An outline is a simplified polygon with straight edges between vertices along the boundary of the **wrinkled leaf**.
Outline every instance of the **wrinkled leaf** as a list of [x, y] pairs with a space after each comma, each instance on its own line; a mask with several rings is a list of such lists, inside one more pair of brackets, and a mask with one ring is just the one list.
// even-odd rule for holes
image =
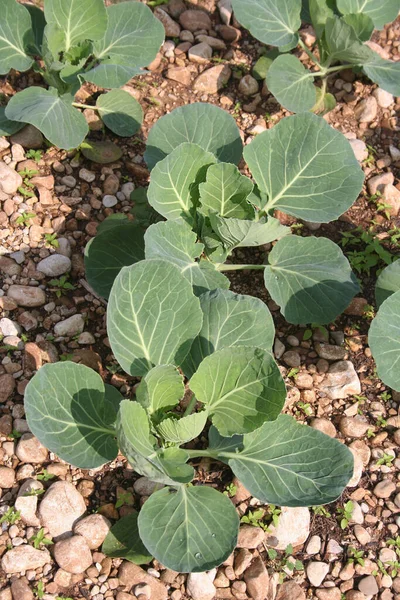
[[77, 148], [85, 138], [89, 130], [87, 123], [83, 114], [72, 106], [73, 97], [68, 94], [60, 97], [54, 87], [48, 90], [38, 87], [30, 87], [14, 95], [7, 105], [5, 113], [8, 119], [31, 124], [38, 128], [51, 143], [60, 148], [65, 149]]
[[172, 365], [159, 365], [150, 370], [141, 381], [136, 391], [136, 396], [137, 400], [146, 410], [148, 414], [157, 416], [164, 411], [175, 407], [183, 397], [185, 389], [182, 376], [176, 368]]
[[99, 114], [106, 126], [114, 133], [122, 137], [129, 137], [135, 134], [139, 129], [143, 120], [143, 112], [140, 103], [128, 93], [122, 90], [112, 90], [106, 94], [102, 94], [98, 99], [96, 104], [99, 109]]
[[190, 414], [179, 419], [170, 417], [164, 420], [158, 425], [157, 429], [159, 434], [163, 437], [165, 441], [180, 444], [187, 443], [200, 435], [204, 428], [207, 420], [208, 415], [206, 411]]
[[290, 236], [278, 241], [269, 255], [269, 263], [264, 272], [265, 284], [273, 300], [281, 307], [281, 311], [288, 322], [298, 324], [315, 323], [326, 324], [331, 322], [346, 309], [352, 299], [359, 292], [359, 287], [347, 259], [339, 247], [333, 242], [325, 238]]
[[202, 362], [190, 381], [190, 387], [199, 401], [205, 404], [212, 422], [217, 428], [220, 434], [226, 437], [255, 430], [268, 420], [275, 420], [284, 406], [286, 394], [286, 388], [278, 368], [270, 352], [261, 349], [248, 346], [223, 348], [206, 357]]
[[160, 462], [164, 471], [174, 482], [181, 483], [189, 483], [194, 477], [194, 470], [192, 466], [187, 464], [186, 463], [189, 458], [189, 454], [182, 449], [175, 447], [170, 447], [160, 451], [159, 456]]
[[276, 46], [296, 45], [297, 41], [296, 32], [300, 29], [301, 23], [300, 15], [302, 7], [301, 0], [280, 0], [279, 3], [274, 0], [232, 0], [232, 4], [234, 9], [236, 18], [255, 38], [264, 43], [269, 45]]
[[357, 37], [360, 41], [364, 42], [369, 40], [373, 32], [374, 28], [374, 24], [371, 18], [366, 14], [359, 13], [357, 14], [348, 14], [343, 17], [343, 19], [346, 23], [352, 27], [355, 32]]
[[142, 508], [138, 521], [140, 536], [149, 552], [166, 567], [179, 572], [201, 572], [211, 569], [220, 564], [232, 553], [236, 545], [239, 525], [239, 519], [234, 506], [226, 496], [207, 486], [195, 486], [189, 487], [181, 486], [177, 489], [165, 488], [151, 495]]
[[361, 65], [366, 61], [370, 60], [372, 52], [369, 47], [360, 42], [354, 29], [342, 19], [337, 17], [327, 19], [325, 30], [325, 41], [331, 61], [336, 61], [345, 62], [356, 65]]
[[[25, 410], [30, 429], [42, 444], [65, 461], [83, 469], [97, 468], [117, 457], [118, 449], [115, 439], [115, 430], [114, 425], [116, 417], [115, 403], [106, 401], [109, 392], [105, 387], [100, 375], [88, 367], [68, 361], [68, 362], [44, 365], [29, 383], [25, 391]], [[120, 392], [113, 390], [112, 397]]]
[[153, 170], [148, 191], [148, 198], [150, 205], [166, 218], [171, 220], [183, 218], [192, 225], [194, 221], [194, 208], [198, 200], [198, 184], [205, 180], [206, 168], [216, 160], [213, 154], [204, 150], [198, 145], [191, 143], [183, 143], [157, 164]]
[[397, 260], [383, 269], [378, 278], [376, 283], [375, 294], [376, 301], [378, 308], [392, 294], [400, 290], [400, 260]]
[[47, 23], [55, 25], [65, 33], [66, 50], [80, 42], [86, 40], [98, 40], [104, 36], [107, 26], [107, 13], [103, 0], [86, 0], [83, 2], [80, 0], [46, 0], [45, 5], [45, 15]]
[[142, 69], [125, 64], [117, 64], [109, 59], [101, 63], [97, 66], [82, 74], [83, 79], [94, 84], [99, 87], [106, 88], [119, 88], [126, 84], [130, 79], [139, 74], [143, 74]]
[[218, 107], [207, 103], [194, 103], [175, 109], [171, 113], [160, 118], [149, 132], [146, 151], [144, 157], [148, 166], [151, 170], [159, 161], [163, 159], [182, 143], [187, 142], [196, 144], [206, 151], [214, 154], [219, 161], [238, 164], [241, 158], [243, 145], [241, 140], [240, 133], [235, 121], [231, 115]]
[[215, 212], [224, 217], [233, 217], [241, 219], [254, 218], [254, 210], [247, 200], [253, 189], [253, 185], [250, 179], [242, 175], [234, 164], [227, 163], [220, 163], [209, 166], [206, 176], [206, 181], [199, 186], [200, 200], [200, 212], [207, 217], [211, 212]]
[[231, 218], [227, 219], [214, 214], [210, 216], [211, 226], [223, 243], [226, 249], [230, 251], [237, 247], [254, 247], [264, 245], [289, 234], [291, 228], [284, 226], [276, 219], [272, 217], [263, 218], [258, 221], [253, 221]]
[[131, 265], [145, 258], [144, 245], [144, 233], [142, 227], [134, 223], [127, 221], [121, 223], [118, 227], [107, 228], [103, 233], [98, 233], [88, 244], [85, 249], [85, 263], [86, 275], [88, 282], [97, 293], [104, 298], [108, 299], [114, 281], [122, 267]]
[[26, 54], [26, 50], [33, 42], [33, 36], [31, 32], [32, 25], [30, 13], [25, 7], [14, 0], [2, 0], [1, 5], [0, 34], [0, 74], [6, 74], [12, 69], [19, 71], [26, 71], [32, 66], [33, 62], [32, 58]]
[[229, 280], [211, 263], [205, 260], [195, 261], [203, 251], [204, 245], [196, 242], [197, 237], [186, 224], [179, 221], [168, 221], [151, 225], [145, 235], [146, 258], [162, 258], [174, 263], [193, 286], [196, 296], [210, 289], [223, 288], [228, 288], [230, 284]]
[[313, 82], [314, 78], [313, 74], [304, 67], [298, 58], [293, 55], [288, 54], [282, 55], [275, 59], [268, 71], [266, 81], [269, 89], [283, 107], [293, 112], [302, 112], [310, 110], [314, 106], [316, 99], [316, 92]]
[[376, 29], [383, 29], [384, 25], [391, 22], [396, 19], [400, 9], [399, 0], [382, 0], [378, 2], [375, 0], [337, 0], [337, 5], [339, 10], [342, 14], [363, 13], [369, 16], [373, 22]]
[[122, 269], [116, 279], [110, 294], [107, 316], [107, 326], [111, 347], [118, 361], [126, 372], [132, 375], [145, 375], [154, 365], [169, 364], [180, 366], [190, 349], [191, 344], [200, 330], [202, 322], [202, 313], [198, 299], [194, 295], [189, 281], [182, 275], [177, 267], [169, 262], [157, 259], [150, 259]]
[[218, 289], [200, 296], [200, 303], [203, 314], [203, 323], [199, 334], [193, 343], [189, 353], [182, 367], [187, 377], [191, 377], [205, 357], [220, 349], [233, 346], [251, 346], [261, 348], [270, 351], [273, 344], [275, 332], [273, 320], [268, 308], [260, 299], [250, 296], [236, 294], [227, 290]]
[[117, 145], [109, 141], [90, 141], [86, 140], [80, 147], [81, 152], [87, 159], [99, 164], [106, 164], [118, 161], [122, 156], [123, 152]]
[[152, 556], [148, 553], [140, 538], [137, 524], [138, 516], [137, 511], [121, 518], [112, 526], [105, 539], [102, 546], [101, 551], [106, 555], [113, 558], [122, 558], [139, 565], [148, 563], [152, 560]]
[[346, 446], [317, 430], [297, 423], [293, 417], [286, 415], [280, 415], [277, 420], [271, 423], [267, 422], [259, 429], [243, 436], [243, 450], [238, 453], [223, 452], [224, 457], [235, 474], [249, 491], [262, 502], [291, 507], [328, 504], [338, 498], [353, 474], [353, 456]]
[[369, 332], [368, 339], [371, 350], [377, 366], [378, 377], [388, 386], [396, 391], [400, 391], [400, 291], [396, 291], [385, 300], [381, 305], [377, 314], [371, 325]]
[[304, 113], [284, 119], [272, 129], [261, 133], [245, 148], [244, 155], [255, 180], [261, 191], [267, 195], [268, 199], [266, 210], [277, 208], [284, 212], [311, 222], [328, 222], [339, 217], [352, 205], [361, 190], [364, 179], [364, 175], [349, 143], [343, 135], [328, 125], [325, 120], [310, 113]]

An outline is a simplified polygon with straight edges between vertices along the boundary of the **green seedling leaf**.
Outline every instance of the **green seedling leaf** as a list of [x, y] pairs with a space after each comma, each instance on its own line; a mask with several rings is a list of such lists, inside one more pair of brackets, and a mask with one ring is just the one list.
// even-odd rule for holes
[[255, 247], [269, 243], [290, 234], [290, 228], [280, 224], [279, 220], [272, 217], [263, 218], [258, 221], [254, 221], [231, 218], [223, 218], [213, 213], [210, 216], [210, 221], [214, 231], [222, 242], [224, 246], [229, 252], [238, 247]]
[[154, 17], [153, 13], [145, 4], [138, 2], [124, 2], [107, 7], [108, 23], [104, 36], [100, 39], [96, 39], [94, 46], [94, 53], [100, 64], [84, 74], [84, 79], [102, 87], [119, 87], [125, 84], [130, 78], [152, 62], [164, 40], [164, 29], [160, 21]]
[[182, 366], [185, 375], [189, 378], [195, 373], [203, 359], [218, 350], [235, 346], [251, 346], [270, 351], [273, 345], [275, 332], [273, 320], [268, 308], [260, 299], [245, 295], [239, 295], [227, 290], [218, 289], [200, 296], [200, 305], [203, 312], [203, 323], [199, 334], [194, 341], [189, 353]]
[[190, 381], [190, 386], [197, 399], [206, 405], [211, 419], [221, 435], [226, 437], [252, 431], [258, 428], [267, 420], [275, 420], [279, 414], [284, 404], [286, 395], [286, 388], [277, 366], [270, 353], [262, 349], [246, 346], [230, 347], [219, 350], [204, 359]]
[[235, 474], [249, 491], [262, 502], [290, 507], [326, 504], [338, 498], [353, 474], [353, 456], [346, 446], [319, 431], [297, 423], [294, 418], [287, 415], [280, 415], [276, 421], [266, 423], [260, 428], [243, 436], [243, 451], [236, 453], [223, 452], [224, 457], [229, 458], [228, 463]]
[[303, 21], [311, 24], [311, 19], [309, 7], [309, 0], [302, 0], [301, 19]]
[[241, 219], [254, 218], [254, 210], [247, 200], [253, 189], [253, 184], [249, 178], [241, 175], [239, 171], [235, 165], [228, 163], [220, 163], [209, 166], [206, 176], [206, 181], [199, 186], [200, 200], [199, 212], [208, 217], [211, 212], [216, 212], [223, 217], [233, 217]]
[[90, 141], [86, 140], [80, 147], [80, 150], [87, 159], [100, 164], [106, 164], [118, 161], [122, 156], [123, 152], [117, 145], [109, 141]]
[[337, 218], [352, 205], [361, 190], [364, 179], [363, 173], [349, 143], [343, 135], [328, 125], [325, 120], [312, 114], [304, 113], [284, 119], [272, 129], [259, 134], [245, 149], [244, 156], [259, 188], [268, 198], [266, 210], [279, 209], [293, 216], [313, 222], [328, 222]]
[[196, 242], [197, 237], [186, 224], [178, 221], [168, 221], [151, 225], [145, 234], [146, 258], [161, 258], [169, 261], [178, 266], [181, 272], [192, 284], [195, 294], [199, 295], [209, 290], [220, 288], [228, 288], [230, 284], [229, 280], [211, 263], [205, 260], [195, 261], [201, 254], [204, 248], [203, 244]]
[[374, 29], [374, 24], [371, 18], [367, 14], [360, 13], [356, 14], [347, 14], [342, 18], [346, 23], [352, 27], [355, 32], [358, 39], [362, 42], [368, 41], [370, 39]]
[[203, 572], [220, 564], [229, 556], [236, 546], [239, 522], [235, 507], [228, 498], [211, 487], [203, 486], [195, 486], [189, 487], [181, 486], [177, 489], [165, 488], [153, 493], [144, 505], [139, 515], [138, 523], [140, 536], [149, 552], [166, 567], [181, 572]]
[[122, 558], [136, 564], [147, 564], [152, 560], [152, 556], [148, 553], [139, 536], [137, 520], [139, 515], [135, 512], [120, 519], [112, 526], [105, 539], [102, 546], [102, 552], [108, 556], [114, 558]]
[[25, 124], [16, 121], [12, 121], [8, 119], [5, 115], [5, 107], [0, 107], [0, 136], [10, 136], [17, 132], [23, 128]]
[[51, 143], [60, 148], [69, 149], [78, 147], [86, 136], [89, 130], [87, 123], [83, 114], [72, 106], [73, 97], [67, 93], [61, 97], [53, 87], [48, 90], [38, 87], [30, 87], [13, 96], [6, 108], [6, 117], [11, 120], [28, 123], [37, 127]]
[[145, 160], [149, 168], [151, 169], [181, 144], [185, 142], [196, 144], [205, 151], [214, 154], [218, 161], [238, 164], [241, 158], [243, 146], [238, 128], [232, 116], [217, 106], [206, 103], [194, 103], [176, 109], [169, 114], [160, 118], [152, 128], [149, 133], [145, 155]]
[[136, 391], [136, 399], [146, 410], [149, 415], [153, 417], [175, 407], [183, 397], [185, 389], [182, 376], [176, 368], [172, 365], [159, 365], [150, 370], [142, 379]]
[[43, 39], [44, 30], [46, 25], [45, 15], [42, 9], [34, 5], [30, 4], [26, 4], [24, 5], [30, 13], [32, 24], [32, 28], [33, 36], [34, 40], [32, 44], [32, 50], [34, 54], [41, 55]]
[[127, 215], [124, 213], [115, 213], [110, 215], [100, 223], [97, 229], [96, 235], [98, 235], [105, 232], [118, 227], [122, 225], [125, 225], [130, 222]]
[[284, 46], [289, 45], [293, 47], [297, 44], [297, 37], [296, 33], [300, 29], [301, 23], [300, 15], [301, 11], [301, 0], [283, 0], [278, 3], [274, 0], [233, 0], [232, 3], [236, 18], [255, 37], [263, 43], [273, 46]]
[[189, 458], [189, 454], [182, 449], [175, 447], [170, 447], [160, 451], [159, 456], [160, 462], [165, 473], [175, 482], [182, 483], [189, 483], [194, 477], [194, 468], [186, 463]]
[[342, 19], [335, 16], [327, 19], [325, 30], [325, 40], [329, 55], [331, 60], [345, 62], [356, 65], [362, 64], [370, 59], [373, 54], [370, 48], [362, 43], [358, 38], [355, 29]]
[[285, 319], [291, 323], [300, 324], [316, 322], [322, 325], [332, 322], [340, 314], [345, 310], [354, 296], [358, 293], [359, 287], [348, 261], [339, 247], [331, 241], [325, 238], [290, 236], [278, 241], [269, 255], [269, 263], [264, 272], [265, 284], [274, 301], [280, 306]]
[[274, 48], [268, 52], [260, 57], [257, 61], [252, 70], [252, 74], [255, 79], [263, 81], [266, 77], [269, 70], [273, 62], [279, 55], [279, 50], [276, 48]]
[[329, 93], [324, 93], [322, 89], [316, 86], [317, 99], [316, 103], [311, 111], [322, 116], [328, 113], [333, 110], [336, 106], [337, 102], [335, 96]]
[[124, 370], [132, 375], [145, 375], [154, 365], [167, 364], [181, 365], [187, 354], [194, 339], [200, 330], [202, 322], [202, 313], [199, 301], [193, 294], [192, 287], [176, 266], [164, 260], [150, 259], [122, 269], [116, 279], [110, 294], [107, 323], [109, 338], [113, 352]]
[[400, 392], [400, 371], [399, 367], [400, 363], [400, 291], [397, 291], [384, 300], [381, 305], [377, 314], [371, 325], [368, 338], [370, 347], [374, 358], [376, 362], [378, 375], [386, 385], [395, 390]]
[[120, 271], [124, 266], [128, 266], [143, 260], [145, 256], [144, 249], [144, 233], [141, 226], [128, 221], [121, 222], [117, 219], [118, 226], [109, 227], [104, 231], [96, 235], [87, 245], [85, 249], [85, 260], [86, 276], [89, 283], [98, 294], [104, 298], [108, 299], [114, 281]]
[[220, 435], [217, 428], [213, 425], [211, 425], [208, 436], [209, 438], [209, 449], [218, 452], [218, 460], [227, 464], [227, 459], [223, 458], [223, 453], [235, 453], [240, 452], [243, 448], [243, 435], [236, 435], [229, 437], [224, 437]]
[[274, 60], [267, 74], [266, 82], [269, 89], [283, 107], [292, 112], [304, 112], [312, 109], [316, 101], [316, 91], [313, 83], [314, 75], [304, 67], [298, 58], [289, 54], [279, 56]]
[[198, 200], [198, 184], [205, 180], [205, 174], [208, 166], [216, 162], [214, 155], [204, 150], [195, 143], [182, 143], [179, 147], [175, 148], [169, 155], [158, 163], [153, 170], [148, 192], [148, 199], [151, 206], [166, 218], [172, 220], [182, 218], [190, 224], [194, 223], [194, 208]]
[[12, 69], [19, 71], [27, 71], [33, 65], [33, 59], [26, 53], [28, 46], [33, 44], [32, 25], [29, 11], [15, 0], [2, 0], [1, 7], [0, 36], [0, 74], [6, 74]]
[[98, 40], [102, 38], [106, 31], [108, 19], [106, 9], [103, 0], [86, 0], [82, 4], [82, 0], [46, 0], [45, 5], [45, 16], [47, 23], [54, 25], [60, 30], [64, 32], [65, 38], [65, 46], [67, 51], [73, 46], [85, 40]]
[[334, 10], [335, 0], [309, 0], [309, 7], [311, 22], [313, 26], [318, 38], [322, 37], [327, 19], [334, 16]]
[[206, 424], [208, 416], [207, 410], [201, 412], [192, 414], [179, 419], [175, 418], [169, 418], [165, 419], [158, 425], [157, 430], [167, 443], [168, 442], [179, 444], [187, 443], [200, 435]]
[[397, 260], [385, 268], [380, 274], [377, 280], [375, 291], [375, 296], [378, 309], [384, 301], [390, 296], [400, 290], [400, 261]]
[[[100, 375], [88, 367], [69, 362], [44, 365], [27, 386], [25, 393], [25, 410], [31, 431], [45, 446], [64, 460], [80, 468], [87, 469], [96, 468], [117, 457], [118, 449], [115, 439], [115, 429], [114, 425], [116, 417], [115, 403], [108, 400], [109, 391], [105, 387]], [[121, 397], [118, 391], [114, 389], [113, 397], [117, 394]]]
[[139, 102], [128, 93], [122, 90], [112, 90], [106, 94], [100, 95], [95, 105], [99, 108], [99, 114], [106, 126], [114, 133], [122, 137], [129, 137], [134, 135], [139, 129], [143, 120], [143, 111]]
[[376, 29], [383, 29], [384, 25], [396, 19], [400, 8], [398, 0], [382, 0], [382, 2], [378, 3], [374, 0], [337, 0], [337, 7], [342, 14], [362, 13], [368, 15], [372, 20]]
[[380, 86], [384, 90], [397, 96], [400, 94], [400, 63], [383, 59], [376, 54], [372, 52], [371, 59], [363, 65], [363, 69], [367, 76]]

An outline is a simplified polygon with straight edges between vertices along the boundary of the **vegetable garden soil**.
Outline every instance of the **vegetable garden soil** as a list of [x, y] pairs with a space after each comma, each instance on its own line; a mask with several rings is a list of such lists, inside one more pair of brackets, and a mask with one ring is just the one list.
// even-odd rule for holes
[[[0, 570], [0, 600], [18, 600], [67, 598], [160, 600], [164, 598], [206, 600], [216, 598], [299, 600], [314, 598], [329, 600], [400, 599], [400, 578], [393, 564], [400, 560], [387, 541], [400, 535], [400, 485], [398, 474], [400, 463], [400, 394], [391, 392], [376, 376], [366, 337], [374, 309], [374, 288], [377, 271], [384, 266], [385, 251], [400, 254], [400, 215], [389, 216], [381, 198], [372, 194], [368, 182], [371, 177], [393, 174], [395, 187], [400, 191], [400, 97], [385, 107], [373, 101], [370, 118], [360, 122], [360, 102], [374, 98], [375, 84], [346, 70], [329, 81], [330, 91], [337, 96], [337, 107], [324, 117], [333, 127], [364, 143], [361, 162], [367, 182], [355, 205], [337, 221], [317, 227], [279, 213], [280, 220], [299, 235], [322, 235], [340, 244], [347, 240], [344, 250], [354, 263], [363, 265], [372, 242], [362, 241], [357, 227], [379, 242], [373, 254], [377, 264], [358, 273], [365, 302], [353, 303], [350, 309], [325, 330], [288, 325], [267, 293], [260, 270], [229, 273], [232, 291], [256, 296], [268, 304], [274, 318], [278, 341], [274, 350], [289, 391], [285, 411], [349, 444], [357, 456], [353, 485], [321, 515], [320, 509], [290, 509], [294, 514], [278, 531], [265, 534], [261, 528], [245, 525], [240, 547], [221, 567], [207, 575], [187, 576], [166, 569], [156, 561], [128, 573], [123, 559], [110, 559], [101, 552], [101, 543], [92, 547], [92, 564], [84, 572], [74, 575], [61, 568], [52, 555], [52, 546], [38, 545], [40, 551], [50, 550], [49, 559], [37, 563], [22, 556], [11, 575]], [[40, 446], [30, 444], [23, 406], [23, 391], [36, 369], [46, 362], [70, 360], [91, 366], [128, 398], [139, 381], [117, 369], [106, 335], [105, 319], [106, 303], [92, 292], [85, 279], [83, 250], [105, 216], [130, 209], [129, 189], [147, 185], [149, 174], [142, 157], [148, 132], [157, 119], [178, 106], [204, 100], [226, 109], [236, 120], [246, 143], [287, 115], [260, 82], [249, 97], [244, 76], [250, 72], [263, 47], [234, 21], [240, 39], [213, 53], [212, 61], [191, 62], [184, 50], [174, 50], [176, 39], [170, 37], [147, 75], [133, 79], [125, 89], [141, 102], [145, 115], [141, 131], [132, 138], [121, 138], [96, 130], [96, 116], [89, 114], [92, 139], [113, 141], [124, 151], [121, 161], [102, 166], [71, 153], [45, 146], [34, 131], [16, 135], [10, 146], [0, 138], [0, 159], [19, 169], [38, 170], [37, 177], [46, 177], [39, 200], [38, 188], [33, 186], [34, 196], [0, 198], [0, 313], [3, 336], [17, 336], [18, 350], [7, 344], [0, 345], [0, 466], [0, 557], [15, 548], [27, 548], [41, 527], [50, 540], [49, 520], [38, 521], [34, 511], [42, 501], [42, 494], [27, 496], [29, 503], [17, 503], [24, 519], [1, 518], [31, 487], [20, 488], [32, 479], [47, 491], [56, 481], [71, 483], [84, 500], [88, 514], [102, 514], [112, 523], [143, 505], [148, 492], [122, 456], [100, 469], [86, 472], [69, 466]], [[271, 509], [263, 506], [233, 479], [227, 467], [198, 460], [198, 480], [229, 494], [241, 517], [263, 508], [264, 516], [255, 525], [271, 523]], [[341, 357], [352, 362], [362, 391], [334, 401], [320, 390], [331, 360], [320, 357], [318, 344], [328, 336]], [[35, 269], [39, 260], [59, 252], [71, 257], [72, 267], [68, 277], [69, 289]], [[37, 307], [18, 307], [5, 303], [7, 289], [15, 283], [44, 289], [47, 300]], [[216, 94], [196, 90], [195, 80], [200, 74], [224, 64], [231, 68], [231, 78]], [[179, 11], [190, 8], [207, 10], [215, 27], [222, 22], [215, 0], [172, 0], [166, 7], [177, 24]], [[400, 18], [372, 38], [392, 60], [400, 60]], [[0, 81], [0, 93], [7, 97], [35, 82], [38, 75], [12, 73]], [[263, 248], [237, 250], [232, 261], [254, 264], [264, 261]], [[82, 326], [57, 337], [54, 332], [55, 324], [77, 314], [83, 315]], [[87, 84], [80, 93], [79, 102], [92, 103], [98, 90]], [[358, 592], [358, 584], [372, 574], [374, 580], [369, 595]], [[273, 533], [279, 541], [287, 540], [275, 558], [269, 551]], [[343, 524], [343, 507], [349, 501], [353, 503], [353, 520]], [[261, 555], [262, 567], [252, 574], [245, 566]], [[55, 232], [61, 246], [54, 248], [44, 239]], [[16, 224], [19, 213], [35, 213], [27, 222]], [[287, 555], [303, 562], [293, 570], [284, 551], [288, 545]], [[43, 154], [35, 160], [27, 150], [39, 147]], [[113, 207], [104, 206], [104, 195], [118, 200]], [[360, 552], [360, 560], [351, 562], [352, 548]], [[175, 66], [183, 84], [171, 79]], [[303, 31], [306, 42], [313, 35], [309, 28]], [[62, 520], [55, 505], [52, 518]], [[386, 491], [376, 484], [387, 481]]]

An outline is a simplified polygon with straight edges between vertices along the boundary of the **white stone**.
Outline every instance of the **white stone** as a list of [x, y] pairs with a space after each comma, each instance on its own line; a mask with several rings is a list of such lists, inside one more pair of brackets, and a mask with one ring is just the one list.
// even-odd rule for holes
[[349, 142], [353, 150], [355, 156], [358, 161], [361, 162], [367, 159], [368, 155], [368, 150], [366, 145], [364, 141], [357, 139], [350, 139]]
[[91, 514], [81, 520], [75, 525], [73, 530], [75, 535], [80, 535], [84, 537], [90, 549], [96, 549], [100, 547], [108, 533], [111, 527], [110, 521], [102, 515], [98, 514]]
[[95, 339], [93, 335], [89, 332], [82, 332], [79, 336], [77, 342], [81, 345], [87, 345], [94, 344], [96, 340]]
[[370, 123], [376, 118], [378, 106], [376, 98], [373, 96], [369, 96], [361, 100], [357, 105], [355, 109], [355, 115], [357, 119], [361, 122]]
[[212, 600], [216, 593], [216, 589], [213, 583], [210, 578], [206, 572], [202, 572], [198, 573], [189, 573], [187, 580], [186, 587], [188, 595], [194, 600]]
[[118, 203], [118, 199], [113, 195], [109, 195], [109, 194], [104, 196], [102, 202], [104, 207], [109, 208], [113, 207]]
[[47, 563], [51, 562], [50, 553], [46, 550], [40, 550], [36, 549], [32, 546], [25, 544], [25, 545], [14, 548], [6, 553], [3, 557], [1, 563], [3, 569], [6, 574], [19, 573], [32, 569], [36, 569], [42, 567]]
[[39, 515], [43, 526], [47, 527], [55, 541], [66, 538], [72, 534], [72, 530], [77, 521], [86, 513], [86, 506], [83, 498], [74, 485], [65, 481], [59, 481], [52, 484], [47, 491], [42, 500], [39, 507]]
[[231, 0], [219, 0], [218, 5], [218, 7], [220, 14], [222, 22], [226, 25], [229, 25], [232, 15], [233, 12]]
[[326, 394], [329, 398], [334, 400], [346, 398], [353, 395], [359, 395], [361, 392], [361, 386], [360, 381], [352, 363], [349, 361], [339, 361], [331, 365], [327, 374], [320, 387], [320, 390]]
[[19, 324], [7, 318], [3, 318], [1, 319], [0, 320], [0, 331], [3, 336], [16, 336], [20, 335], [21, 331]]
[[378, 89], [374, 90], [373, 95], [376, 99], [378, 104], [381, 108], [389, 108], [394, 102], [394, 98], [392, 94], [380, 88], [376, 88]]
[[73, 315], [65, 320], [58, 323], [54, 326], [54, 331], [56, 336], [71, 337], [82, 333], [85, 323], [84, 318], [81, 314]]
[[0, 161], [0, 190], [9, 195], [14, 195], [23, 182], [22, 178], [15, 170], [11, 168], [2, 161]]
[[347, 487], [356, 487], [361, 479], [363, 471], [363, 462], [361, 457], [359, 453], [356, 449], [349, 447], [349, 449], [352, 453], [354, 458], [354, 464], [353, 475], [351, 479], [347, 485]]
[[325, 563], [318, 561], [313, 561], [308, 564], [306, 568], [306, 573], [307, 577], [311, 584], [315, 587], [319, 587], [325, 578], [329, 571], [329, 565]]
[[207, 44], [203, 42], [195, 45], [190, 48], [188, 52], [188, 56], [190, 61], [202, 64], [209, 62], [212, 56], [212, 48]]
[[94, 181], [96, 177], [96, 174], [93, 172], [85, 168], [83, 168], [79, 170], [79, 178], [88, 183], [90, 183]]
[[129, 200], [132, 192], [134, 191], [135, 187], [134, 183], [132, 182], [125, 182], [121, 187], [121, 191], [123, 194], [126, 200]]
[[133, 486], [135, 493], [141, 496], [149, 496], [156, 491], [164, 487], [164, 485], [153, 481], [144, 476], [140, 477], [134, 482]]
[[37, 270], [43, 273], [49, 277], [56, 277], [66, 273], [71, 269], [71, 261], [68, 257], [61, 254], [55, 253], [41, 260], [37, 265]]
[[310, 538], [310, 539], [306, 547], [306, 553], [310, 555], [314, 555], [319, 553], [321, 549], [321, 540], [320, 536], [316, 535], [315, 535]]
[[396, 162], [400, 161], [400, 149], [392, 145], [389, 146], [389, 151], [392, 159]]
[[288, 545], [297, 546], [304, 544], [308, 537], [310, 532], [310, 516], [309, 509], [305, 507], [282, 507], [279, 517], [278, 526], [270, 526], [269, 530], [266, 534], [266, 544], [278, 550], [285, 550]]

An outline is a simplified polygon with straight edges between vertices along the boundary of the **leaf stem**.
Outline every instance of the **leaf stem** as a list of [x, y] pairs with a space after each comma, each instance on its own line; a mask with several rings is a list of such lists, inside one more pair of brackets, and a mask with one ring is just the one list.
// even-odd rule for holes
[[312, 73], [316, 77], [324, 77], [332, 73], [336, 72], [354, 67], [363, 66], [361, 65], [351, 65], [347, 64], [345, 65], [339, 65], [332, 67], [327, 68], [323, 68], [320, 72]]
[[185, 417], [190, 415], [193, 411], [195, 407], [197, 400], [195, 396], [196, 395], [193, 395], [185, 411], [183, 416]]
[[73, 102], [72, 105], [73, 106], [77, 108], [87, 109], [91, 109], [97, 111], [99, 110], [99, 108], [93, 105], [86, 105], [79, 103]]
[[322, 70], [323, 67], [322, 66], [316, 57], [308, 48], [301, 38], [299, 38], [299, 40], [298, 44], [306, 53], [313, 62]]
[[251, 270], [258, 269], [256, 270], [265, 269], [268, 265], [261, 264], [263, 265], [247, 264], [230, 264], [218, 263], [215, 265], [218, 271], [224, 271], [247, 270]]
[[186, 449], [185, 447], [185, 451], [189, 456], [189, 458], [206, 457], [217, 458], [218, 453], [211, 450], [210, 449], [202, 450], [192, 449], [194, 450]]

